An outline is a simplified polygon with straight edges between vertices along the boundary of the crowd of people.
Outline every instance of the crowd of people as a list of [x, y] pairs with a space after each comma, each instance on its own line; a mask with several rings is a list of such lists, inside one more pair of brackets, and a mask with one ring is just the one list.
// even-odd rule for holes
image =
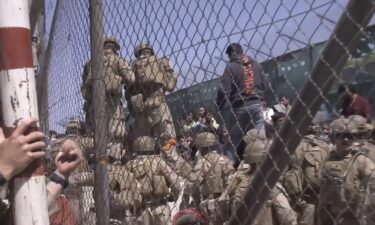
[[[245, 55], [240, 44], [232, 43], [226, 49], [229, 61], [222, 76], [216, 101], [219, 114], [224, 115], [225, 106], [230, 106], [229, 115], [235, 120], [225, 119], [221, 125], [204, 106], [199, 107], [196, 114], [192, 112], [185, 117], [178, 119], [180, 134], [176, 132], [170, 110], [165, 98], [166, 93], [174, 90], [178, 78], [167, 58], [158, 58], [149, 44], [141, 44], [135, 48], [135, 60], [131, 65], [117, 54], [120, 46], [115, 38], [107, 37], [104, 41], [104, 66], [105, 107], [97, 108], [95, 83], [99, 75], [91, 69], [91, 61], [85, 63], [81, 89], [84, 100], [85, 122], [73, 119], [66, 124], [65, 136], [57, 137], [55, 133], [49, 141], [47, 154], [57, 171], [51, 175], [51, 181], [58, 189], [47, 190], [56, 197], [70, 181], [70, 186], [64, 193], [70, 203], [73, 219], [68, 222], [60, 215], [61, 220], [54, 224], [95, 224], [99, 204], [94, 202], [94, 169], [97, 163], [105, 164], [109, 175], [108, 184], [111, 224], [194, 225], [218, 225], [227, 224], [243, 197], [267, 152], [269, 146], [291, 110], [289, 99], [285, 94], [279, 96], [275, 105], [269, 106], [264, 98], [264, 93], [268, 86], [260, 66], [252, 57]], [[289, 166], [271, 193], [255, 220], [255, 224], [333, 224], [375, 224], [374, 204], [375, 188], [375, 144], [371, 108], [367, 100], [359, 95], [353, 86], [343, 85], [339, 92], [342, 103], [342, 117], [333, 118], [329, 121], [317, 122], [302, 139], [294, 155], [290, 155]], [[42, 133], [37, 131], [24, 135], [26, 128], [34, 124], [35, 119], [21, 124], [9, 138], [0, 137], [0, 172], [3, 184], [20, 172], [33, 160], [45, 157], [45, 152], [35, 150], [45, 147]], [[100, 118], [93, 115], [100, 115], [99, 110], [105, 110], [108, 120], [106, 143], [107, 155], [105, 159], [97, 157], [94, 137]], [[127, 130], [122, 98], [124, 92], [130, 114], [134, 120]], [[4, 206], [2, 212], [9, 212], [9, 206]], [[14, 151], [20, 154], [7, 154]], [[280, 151], [286, 150], [280, 145]]]
[[178, 123], [179, 129], [181, 134], [186, 135], [200, 132], [205, 131], [217, 132], [220, 126], [220, 125], [214, 117], [212, 113], [207, 111], [205, 107], [200, 107], [197, 111], [197, 113], [191, 112], [187, 114], [186, 118], [181, 117], [178, 119]]

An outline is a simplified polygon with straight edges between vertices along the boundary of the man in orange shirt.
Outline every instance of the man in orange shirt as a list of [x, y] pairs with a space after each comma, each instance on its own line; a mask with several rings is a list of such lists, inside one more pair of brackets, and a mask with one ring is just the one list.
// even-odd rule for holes
[[263, 96], [266, 86], [265, 79], [263, 75], [261, 66], [252, 58], [244, 54], [242, 46], [237, 43], [232, 43], [227, 47], [226, 52], [230, 61], [226, 67], [223, 75], [221, 78], [216, 103], [221, 113], [223, 113], [223, 109], [226, 103], [231, 104], [231, 109], [229, 110], [232, 114], [225, 122], [229, 132], [230, 138], [228, 144], [224, 146], [224, 151], [234, 163], [234, 165], [238, 165], [241, 155], [245, 147], [243, 144], [239, 147], [242, 142], [242, 139], [248, 130], [252, 128], [255, 128], [259, 130], [264, 130], [264, 119], [262, 106], [260, 100]]

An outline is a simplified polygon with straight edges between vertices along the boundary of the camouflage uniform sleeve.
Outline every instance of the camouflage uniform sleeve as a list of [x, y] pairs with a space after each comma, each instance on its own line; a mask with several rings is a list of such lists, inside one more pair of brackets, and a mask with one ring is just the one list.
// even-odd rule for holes
[[224, 171], [224, 177], [225, 185], [228, 185], [229, 181], [229, 177], [235, 172], [235, 170], [233, 166], [231, 161], [227, 158], [226, 157], [225, 163], [226, 169]]
[[237, 206], [240, 201], [243, 201], [243, 197], [250, 183], [250, 177], [245, 175], [242, 173], [236, 173], [236, 174], [228, 185], [226, 189], [230, 198], [230, 201], [232, 210], [234, 210]]
[[112, 191], [111, 194], [114, 202], [114, 206], [123, 208], [127, 209], [133, 206], [137, 206], [142, 202], [142, 197], [140, 192], [141, 186], [135, 178], [133, 174], [124, 167], [120, 166], [114, 169], [109, 175], [109, 185]]
[[187, 179], [186, 189], [186, 193], [192, 194], [194, 192], [198, 192], [199, 190], [200, 184], [203, 182], [205, 174], [208, 174], [208, 172], [212, 165], [211, 164], [209, 161], [203, 158], [199, 158], [197, 162], [195, 164], [190, 174]]
[[118, 62], [119, 74], [120, 74], [122, 78], [124, 83], [127, 84], [131, 84], [135, 82], [135, 75], [133, 71], [126, 60], [121, 58], [122, 57], [117, 57], [119, 58]]
[[277, 184], [274, 190], [273, 191], [273, 197], [274, 195], [273, 202], [273, 210], [274, 208], [275, 215], [279, 223], [279, 224], [292, 225], [297, 225], [297, 216], [294, 210], [292, 209], [285, 191], [281, 186], [280, 184]]
[[363, 155], [359, 155], [354, 166], [357, 168], [355, 168], [358, 172], [358, 174], [361, 180], [368, 180], [375, 168], [375, 166], [373, 162], [367, 156]]
[[75, 184], [79, 186], [93, 186], [94, 184], [94, 173], [90, 171], [88, 172], [79, 172], [75, 173], [69, 177], [69, 182], [73, 184]]
[[169, 61], [170, 60], [164, 57], [160, 60], [165, 70], [166, 87], [165, 86], [166, 91], [168, 91], [170, 92], [174, 90], [176, 86], [177, 81], [177, 77], [172, 66]]
[[189, 177], [189, 181], [192, 182], [200, 184], [203, 180], [204, 178], [204, 174], [207, 174], [211, 166], [211, 163], [207, 160], [203, 158], [199, 159], [198, 160], [192, 169], [191, 173]]
[[181, 184], [184, 180], [184, 179], [175, 173], [172, 169], [164, 160], [160, 158], [158, 169], [159, 167], [162, 171], [161, 172], [165, 177], [170, 184], [177, 190], [181, 191], [182, 189]]

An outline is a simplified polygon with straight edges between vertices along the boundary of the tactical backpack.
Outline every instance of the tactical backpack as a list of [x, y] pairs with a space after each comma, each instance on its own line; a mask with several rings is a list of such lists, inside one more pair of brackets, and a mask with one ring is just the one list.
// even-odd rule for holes
[[294, 168], [285, 172], [284, 176], [283, 177], [283, 184], [287, 190], [288, 194], [291, 195], [298, 195], [303, 192], [303, 177], [302, 170], [298, 168]]
[[105, 74], [104, 81], [106, 89], [106, 92], [112, 94], [121, 96], [121, 88], [123, 80], [119, 73], [118, 69], [118, 65], [116, 65], [118, 62], [118, 56], [114, 54], [104, 55], [104, 68], [106, 69]]
[[154, 56], [150, 56], [142, 59], [139, 59], [134, 63], [133, 68], [134, 71], [136, 76], [136, 82], [142, 84], [151, 83], [155, 83], [164, 84], [164, 72], [160, 66], [158, 59]]
[[373, 143], [366, 141], [357, 141], [359, 142], [355, 142], [350, 146], [350, 150], [357, 152], [360, 152], [358, 151], [365, 153], [375, 164], [375, 147], [374, 143]]
[[302, 163], [302, 167], [304, 178], [306, 182], [311, 188], [318, 189], [320, 185], [319, 182], [319, 174], [320, 168], [322, 164], [326, 158], [329, 152], [329, 146], [322, 141], [306, 136], [300, 146], [303, 150], [304, 154], [304, 159]]
[[117, 138], [121, 138], [125, 136], [126, 135], [125, 118], [125, 113], [123, 107], [122, 109], [122, 105], [118, 105], [116, 108], [115, 112], [111, 115], [108, 127], [109, 129], [109, 134], [112, 136]]
[[299, 146], [297, 148], [295, 152], [296, 153], [292, 155], [291, 160], [290, 167], [284, 174], [282, 180], [282, 182], [285, 188], [286, 188], [289, 195], [298, 195], [302, 193], [303, 191], [303, 172], [301, 167], [303, 160], [304, 154], [305, 154], [304, 150], [306, 150], [300, 146], [304, 146], [302, 141]]
[[223, 156], [216, 154], [208, 154], [208, 155], [204, 157], [211, 163], [211, 167], [203, 182], [202, 189], [202, 195], [204, 199], [205, 199], [209, 198], [211, 194], [221, 194], [224, 190], [225, 187], [226, 171], [229, 162]]
[[142, 84], [147, 83], [159, 83], [164, 87], [166, 91], [172, 91], [175, 87], [177, 80], [173, 73], [171, 75], [169, 70], [173, 70], [170, 67], [169, 62], [165, 59], [159, 59], [155, 56], [150, 56], [141, 60], [137, 60], [133, 66], [133, 69], [136, 75], [137, 82]]
[[166, 196], [169, 192], [167, 182], [163, 174], [157, 174], [156, 171], [160, 171], [155, 167], [159, 166], [160, 160], [156, 157], [146, 157], [134, 160], [130, 162], [130, 168], [138, 182], [140, 183], [142, 196], [150, 197], [151, 196]]
[[131, 207], [135, 207], [139, 206], [142, 201], [142, 197], [141, 193], [139, 189], [140, 186], [132, 173], [130, 172], [122, 166], [114, 166], [113, 170], [109, 174], [109, 185], [111, 197], [110, 201], [111, 207], [115, 212], [117, 210], [123, 212], [124, 209], [130, 209]]
[[347, 176], [351, 169], [354, 163], [359, 156], [365, 154], [358, 152], [350, 158], [337, 158], [331, 157], [323, 164], [321, 172], [320, 193], [320, 203], [324, 204], [335, 205], [344, 205], [348, 206], [348, 204], [353, 205], [358, 205], [361, 199], [359, 195], [361, 191], [359, 182], [347, 182]]

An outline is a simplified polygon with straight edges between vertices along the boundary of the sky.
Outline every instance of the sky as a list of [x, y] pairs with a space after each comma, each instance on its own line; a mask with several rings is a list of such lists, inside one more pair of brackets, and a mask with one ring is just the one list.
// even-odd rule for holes
[[[129, 61], [134, 60], [134, 48], [141, 42], [150, 42], [158, 56], [165, 56], [169, 58], [178, 76], [178, 89], [185, 88], [198, 83], [216, 78], [222, 74], [225, 66], [225, 48], [229, 43], [238, 42], [244, 46], [245, 52], [260, 62], [317, 43], [327, 40], [347, 3], [347, 0], [265, 0], [258, 1], [238, 0], [123, 0], [104, 0], [104, 29], [106, 34], [114, 35], [119, 41], [121, 46], [120, 55]], [[47, 73], [49, 77], [49, 91], [50, 129], [61, 131], [60, 123], [73, 116], [83, 116], [82, 101], [80, 94], [81, 77], [83, 65], [89, 59], [90, 51], [89, 19], [88, 0], [65, 0], [60, 2], [54, 33], [50, 37], [52, 19], [55, 12], [55, 0], [46, 0], [46, 12], [47, 34], [52, 42], [52, 54], [50, 58], [50, 66]]]

